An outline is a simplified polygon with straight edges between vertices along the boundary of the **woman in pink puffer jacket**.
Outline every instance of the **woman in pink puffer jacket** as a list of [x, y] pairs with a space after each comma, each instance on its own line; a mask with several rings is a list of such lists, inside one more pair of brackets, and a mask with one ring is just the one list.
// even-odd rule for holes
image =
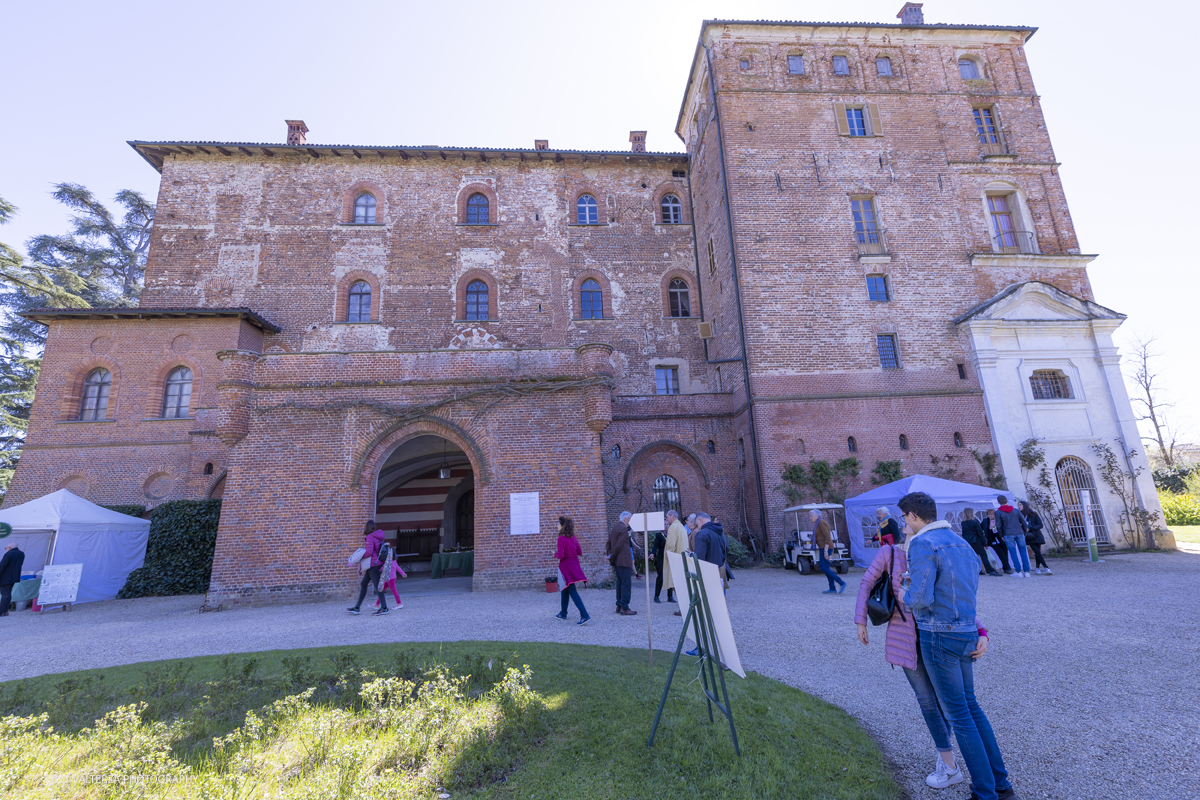
[[[901, 667], [914, 691], [924, 719], [935, 744], [939, 756], [934, 773], [927, 777], [926, 783], [935, 788], [944, 788], [962, 782], [964, 778], [962, 770], [956, 765], [949, 738], [950, 726], [939, 705], [931, 680], [921, 659], [917, 628], [913, 616], [904, 605], [900, 578], [907, 570], [906, 551], [900, 546], [883, 545], [866, 571], [860, 584], [855, 611], [855, 622], [860, 640], [865, 646], [869, 642], [867, 624], [867, 599], [878, 578], [889, 569], [893, 577], [892, 586], [898, 611], [887, 624], [885, 640], [885, 660], [892, 665]], [[978, 649], [972, 654], [977, 658], [986, 651], [988, 634], [978, 619], [975, 620], [980, 639]], [[914, 538], [910, 530], [906, 530], [909, 543]]]

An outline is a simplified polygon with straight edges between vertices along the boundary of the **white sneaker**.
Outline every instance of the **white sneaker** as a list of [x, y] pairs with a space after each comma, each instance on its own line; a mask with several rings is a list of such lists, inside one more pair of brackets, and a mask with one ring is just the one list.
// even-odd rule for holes
[[1048, 568], [1045, 568], [1043, 574], [1047, 575], [1051, 575], [1055, 574]]
[[1028, 572], [1025, 572], [1024, 575], [1025, 578], [1030, 578], [1031, 576], [1032, 575]]
[[935, 772], [926, 778], [926, 783], [933, 788], [942, 789], [963, 782], [964, 778], [961, 768], [956, 767], [952, 773], [939, 756]]
[[1024, 574], [1021, 572], [1014, 571], [1011, 577], [1018, 578], [1023, 578]]
[[1039, 567], [1034, 569], [1034, 574], [1041, 575], [1043, 570]]

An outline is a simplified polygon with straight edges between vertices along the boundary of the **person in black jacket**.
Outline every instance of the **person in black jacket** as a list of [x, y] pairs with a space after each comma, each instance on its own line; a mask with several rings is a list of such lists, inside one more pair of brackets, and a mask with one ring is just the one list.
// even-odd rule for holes
[[7, 616], [12, 602], [12, 591], [14, 584], [20, 581], [22, 568], [25, 555], [15, 543], [5, 547], [6, 552], [0, 560], [0, 616]]
[[965, 508], [962, 526], [962, 536], [971, 546], [980, 560], [983, 568], [980, 573], [992, 576], [1002, 575], [993, 568], [987, 556], [987, 536], [982, 525], [976, 517], [973, 508]]
[[651, 544], [653, 554], [654, 568], [656, 573], [655, 590], [653, 601], [656, 603], [661, 603], [661, 595], [663, 584], [663, 567], [665, 555], [664, 553], [666, 541], [666, 534], [662, 531], [657, 531]]
[[985, 518], [980, 521], [984, 530], [987, 544], [997, 555], [1001, 561], [1004, 574], [1012, 575], [1012, 570], [1009, 565], [1008, 554], [1008, 549], [996, 519], [995, 509], [988, 509]]
[[1041, 548], [1046, 542], [1043, 532], [1044, 524], [1039, 515], [1024, 501], [1019, 501], [1018, 506], [1025, 519], [1027, 528], [1026, 543], [1034, 554], [1036, 566], [1035, 573], [1040, 574], [1052, 575], [1053, 573], [1044, 559]]

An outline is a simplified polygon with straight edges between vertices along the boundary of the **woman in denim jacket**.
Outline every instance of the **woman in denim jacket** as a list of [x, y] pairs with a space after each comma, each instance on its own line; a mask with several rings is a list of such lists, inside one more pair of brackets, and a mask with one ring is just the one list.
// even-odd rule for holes
[[921, 655], [941, 705], [951, 723], [972, 783], [973, 796], [981, 800], [1016, 799], [993, 730], [975, 696], [973, 669], [979, 638], [976, 623], [976, 594], [978, 586], [978, 561], [971, 547], [943, 521], [937, 521], [936, 501], [923, 492], [908, 494], [898, 502], [909, 530], [908, 573], [904, 579], [904, 603], [913, 613], [920, 636]]

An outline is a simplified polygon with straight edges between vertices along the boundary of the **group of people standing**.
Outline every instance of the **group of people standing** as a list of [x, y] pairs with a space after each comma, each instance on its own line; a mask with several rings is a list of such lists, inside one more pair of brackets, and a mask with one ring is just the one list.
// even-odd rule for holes
[[982, 519], [976, 519], [974, 508], [965, 508], [961, 535], [971, 546], [982, 563], [981, 573], [999, 577], [1001, 573], [992, 565], [987, 550], [994, 552], [1001, 565], [1004, 574], [1020, 578], [1031, 578], [1029, 550], [1033, 553], [1035, 569], [1034, 574], [1053, 575], [1040, 549], [1046, 542], [1043, 532], [1044, 523], [1040, 517], [1025, 501], [1018, 502], [1018, 508], [1009, 505], [1007, 497], [1001, 494], [997, 499], [1000, 505], [998, 509], [988, 509]]

